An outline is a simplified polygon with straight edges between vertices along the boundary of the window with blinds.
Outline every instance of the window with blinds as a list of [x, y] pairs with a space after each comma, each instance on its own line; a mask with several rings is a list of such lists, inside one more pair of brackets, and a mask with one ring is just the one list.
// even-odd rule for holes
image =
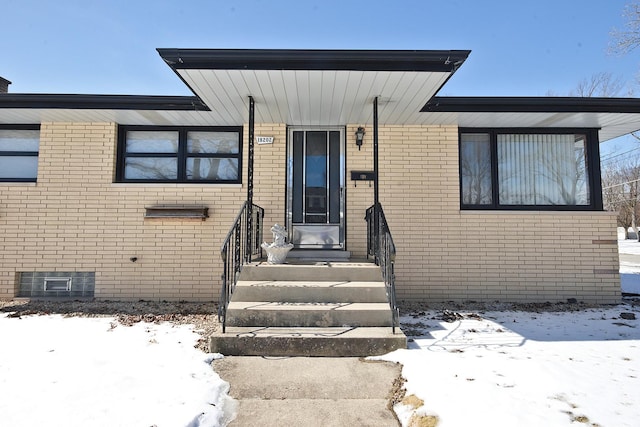
[[495, 130], [463, 130], [460, 134], [460, 191], [462, 208], [477, 209], [519, 208], [574, 209], [602, 209], [600, 182], [599, 155], [597, 148], [597, 131], [587, 130], [576, 132], [514, 132]]

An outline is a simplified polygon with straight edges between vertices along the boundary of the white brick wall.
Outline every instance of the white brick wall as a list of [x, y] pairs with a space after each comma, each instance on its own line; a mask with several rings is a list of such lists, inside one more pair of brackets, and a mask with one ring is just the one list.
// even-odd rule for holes
[[[17, 271], [96, 271], [96, 297], [110, 299], [199, 300], [218, 299], [221, 267], [219, 250], [223, 240], [246, 197], [246, 185], [114, 184], [117, 126], [111, 123], [42, 123], [38, 178], [37, 185], [0, 185], [0, 259], [0, 297], [9, 298], [15, 296]], [[256, 130], [277, 134], [273, 145], [257, 147], [256, 171], [271, 171], [271, 181], [256, 179], [255, 203], [262, 204], [266, 211], [266, 222], [282, 216], [279, 200], [274, 203], [273, 197], [285, 198], [278, 191], [283, 188], [284, 172], [277, 167], [285, 146], [284, 126], [265, 127]], [[205, 221], [184, 219], [144, 219], [145, 206], [157, 204], [192, 204], [209, 206], [210, 218]], [[246, 149], [242, 181], [246, 183]], [[129, 259], [134, 256], [139, 259], [134, 264]]]
[[620, 296], [615, 220], [615, 214], [600, 212], [535, 212], [461, 211], [459, 207], [458, 136], [456, 127], [385, 127], [380, 130], [381, 200], [398, 249], [396, 273], [399, 299], [435, 300], [564, 301], [569, 298], [598, 303], [617, 302]]
[[[108, 299], [207, 300], [218, 299], [221, 268], [219, 248], [246, 195], [247, 149], [244, 145], [243, 185], [216, 185], [114, 184], [117, 125], [110, 123], [42, 123], [38, 184], [10, 185], [0, 184], [0, 298], [12, 298], [16, 291], [16, 271], [96, 271], [96, 297]], [[457, 127], [385, 126], [380, 128], [380, 197], [398, 249], [396, 273], [399, 299], [442, 300], [558, 301], [573, 298], [593, 302], [617, 302], [620, 295], [614, 215], [600, 212], [497, 212], [459, 211], [458, 140]], [[265, 209], [266, 240], [270, 238], [268, 228], [274, 223], [285, 223], [286, 131], [285, 124], [257, 124], [256, 135], [274, 136], [274, 144], [255, 145], [254, 202]], [[347, 246], [354, 256], [365, 257], [366, 245], [365, 209], [373, 203], [373, 183], [350, 181], [350, 170], [373, 170], [372, 147], [373, 130], [369, 128], [360, 152], [353, 141], [357, 124], [347, 126]], [[144, 207], [156, 204], [200, 204], [210, 206], [210, 218], [206, 220], [144, 220]], [[135, 264], [128, 259], [133, 255], [139, 259]]]

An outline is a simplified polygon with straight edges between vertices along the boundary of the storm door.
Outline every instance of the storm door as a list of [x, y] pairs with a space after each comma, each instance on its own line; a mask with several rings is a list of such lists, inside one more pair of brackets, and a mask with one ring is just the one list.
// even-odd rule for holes
[[287, 227], [289, 231], [291, 243], [298, 248], [329, 249], [344, 249], [345, 245], [344, 223], [345, 219], [344, 182], [344, 128], [307, 129], [289, 128], [287, 192]]

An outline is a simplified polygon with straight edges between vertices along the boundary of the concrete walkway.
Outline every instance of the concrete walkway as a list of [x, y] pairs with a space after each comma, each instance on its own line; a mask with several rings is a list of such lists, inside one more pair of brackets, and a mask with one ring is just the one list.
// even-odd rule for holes
[[230, 383], [230, 395], [239, 401], [237, 418], [229, 426], [354, 426], [399, 426], [394, 413], [388, 407], [395, 379], [400, 377], [401, 365], [385, 362], [369, 362], [354, 358], [278, 358], [229, 356], [214, 362], [213, 367], [222, 379]]

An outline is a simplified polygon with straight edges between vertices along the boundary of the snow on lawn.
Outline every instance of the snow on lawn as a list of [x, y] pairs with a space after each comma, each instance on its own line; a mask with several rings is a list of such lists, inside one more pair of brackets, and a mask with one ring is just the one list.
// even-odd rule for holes
[[233, 415], [235, 402], [227, 395], [228, 387], [209, 366], [215, 355], [207, 355], [194, 348], [198, 336], [190, 326], [178, 326], [167, 323], [161, 324], [138, 323], [131, 327], [121, 326], [111, 318], [65, 318], [59, 315], [10, 317], [0, 314], [0, 424], [6, 426], [179, 426], [200, 427], [224, 425]]
[[612, 308], [587, 309], [573, 312], [521, 312], [510, 311], [469, 313], [450, 323], [443, 320], [442, 312], [431, 311], [402, 317], [403, 331], [414, 336], [409, 349], [396, 351], [377, 358], [402, 363], [407, 396], [415, 395], [412, 408], [410, 399], [394, 408], [405, 427], [413, 414], [438, 416], [438, 427], [461, 426], [523, 427], [528, 426], [638, 426], [640, 418], [640, 321], [620, 319], [620, 314], [633, 312], [640, 319], [640, 307], [623, 304]]

